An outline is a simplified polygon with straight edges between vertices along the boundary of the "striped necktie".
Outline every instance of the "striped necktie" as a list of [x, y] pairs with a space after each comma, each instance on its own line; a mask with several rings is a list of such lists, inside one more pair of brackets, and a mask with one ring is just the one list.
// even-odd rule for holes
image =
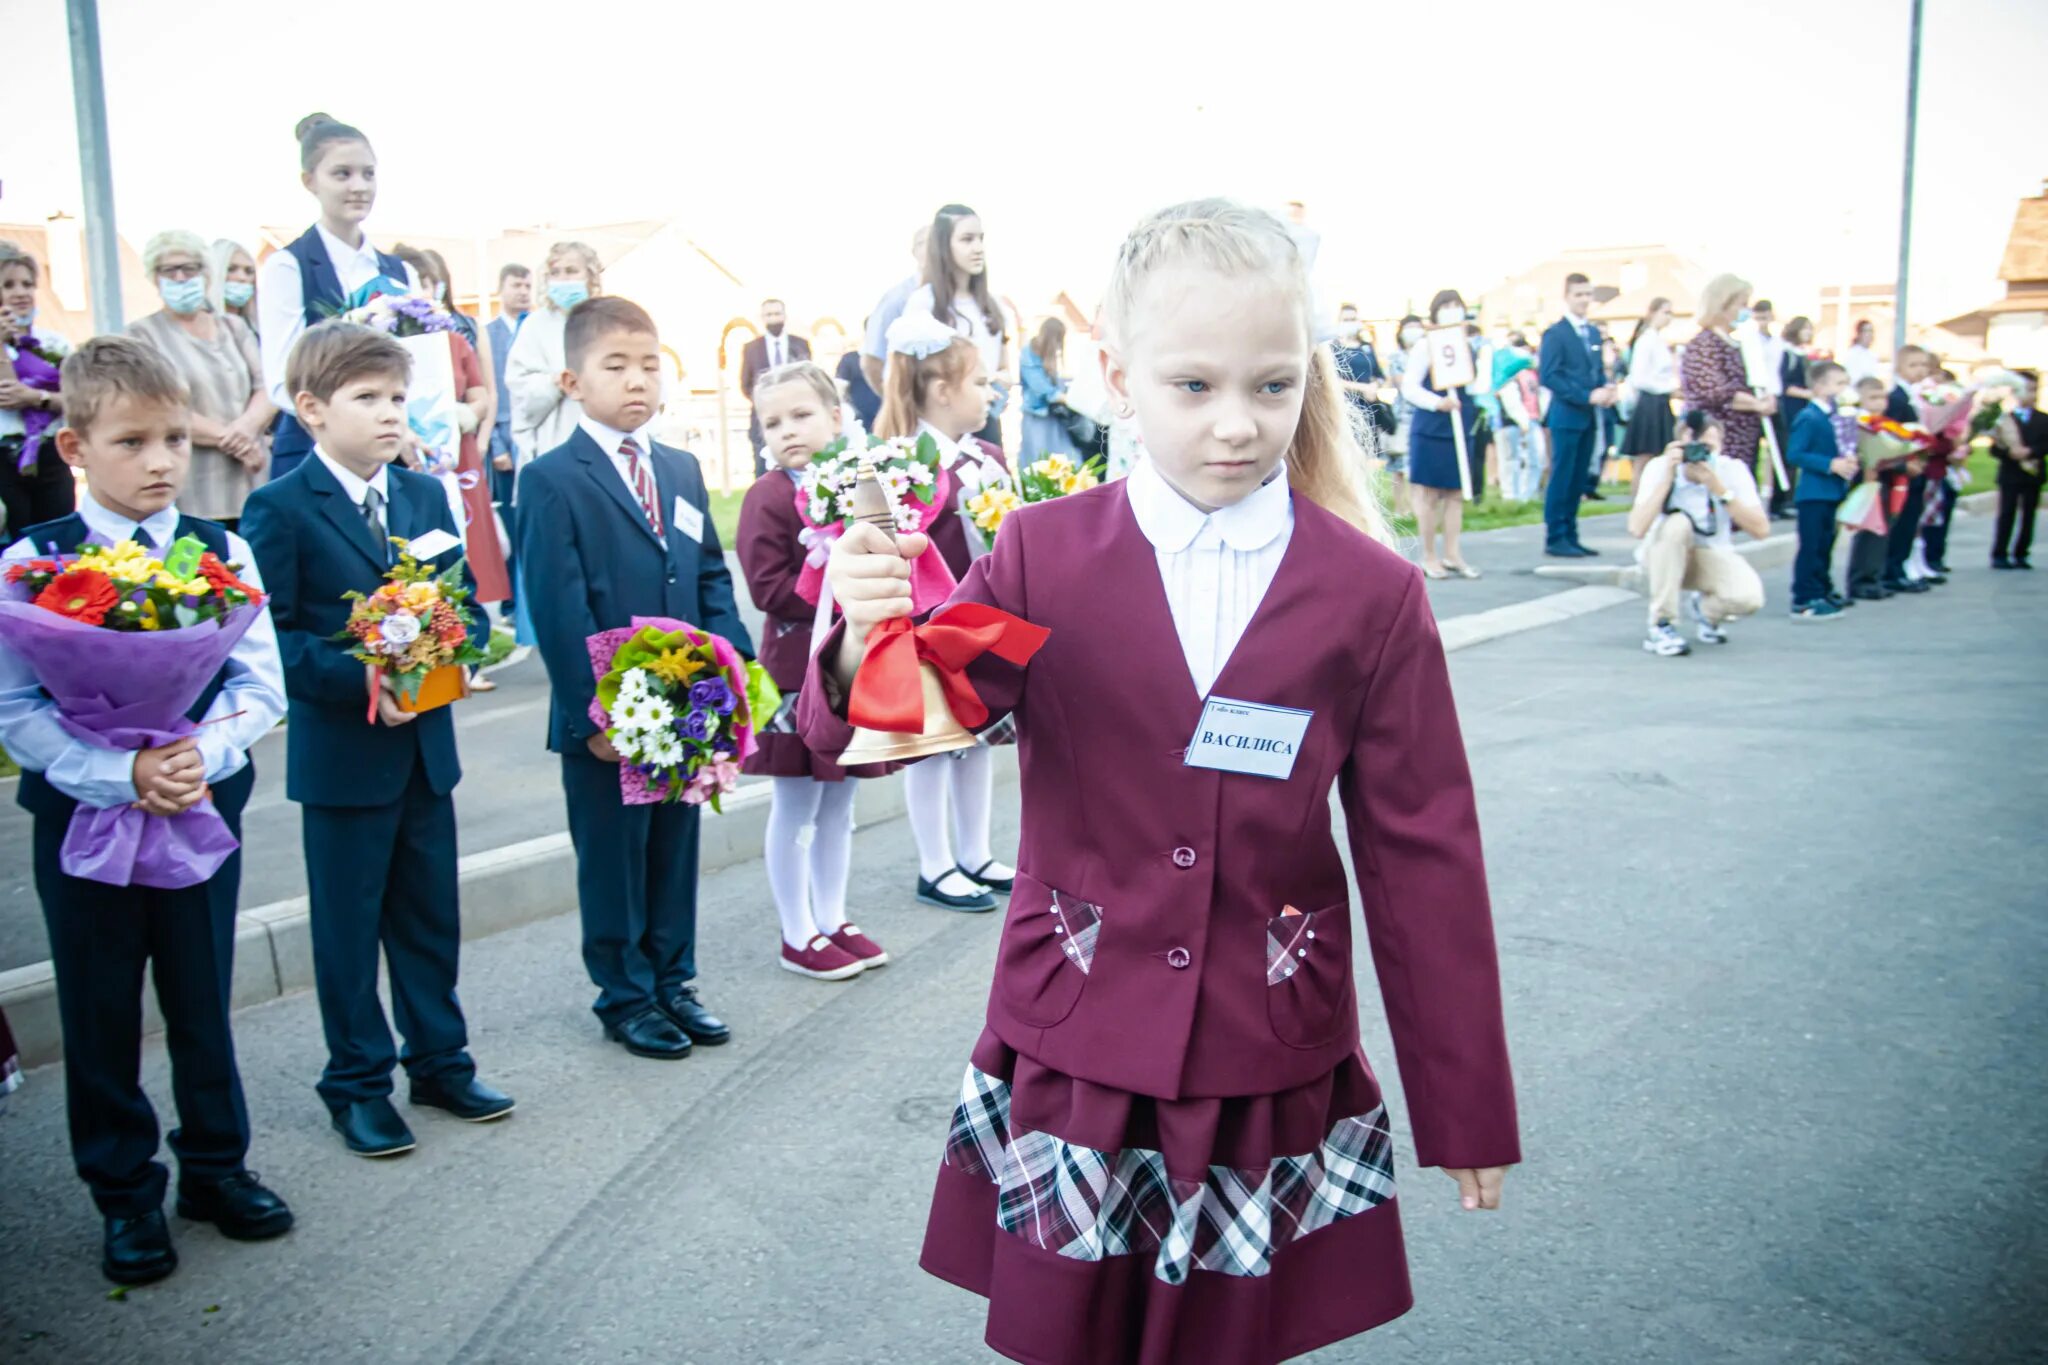
[[626, 437], [619, 447], [620, 454], [627, 462], [629, 482], [648, 522], [649, 527], [658, 540], [663, 537], [663, 526], [653, 474], [636, 443], [631, 437]]

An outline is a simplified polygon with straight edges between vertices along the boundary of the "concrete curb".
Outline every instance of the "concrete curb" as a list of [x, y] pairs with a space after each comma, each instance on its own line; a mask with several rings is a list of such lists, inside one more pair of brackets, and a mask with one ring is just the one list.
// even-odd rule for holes
[[[567, 832], [561, 832], [470, 855], [459, 862], [463, 939], [479, 938], [570, 910], [576, 905], [575, 862]], [[311, 988], [314, 982], [308, 898], [300, 897], [244, 910], [238, 917], [231, 1003], [238, 1009]], [[5, 1011], [26, 1069], [61, 1059], [61, 1031], [52, 965], [47, 960], [0, 973], [0, 1009]], [[705, 813], [699, 857], [703, 871], [716, 871], [761, 856], [772, 789], [764, 782], [736, 791], [721, 814]], [[854, 803], [857, 830], [899, 817], [905, 812], [901, 774], [862, 782]], [[995, 776], [1000, 785], [1017, 781], [1016, 748], [995, 750]], [[144, 1033], [160, 1033], [163, 1025], [152, 986], [144, 990]]]

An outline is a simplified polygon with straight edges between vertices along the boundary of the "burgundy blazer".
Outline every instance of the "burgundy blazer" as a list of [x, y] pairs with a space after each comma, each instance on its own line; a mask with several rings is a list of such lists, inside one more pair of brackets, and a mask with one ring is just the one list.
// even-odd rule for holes
[[781, 468], [773, 465], [746, 490], [740, 512], [735, 546], [750, 595], [766, 618], [758, 645], [758, 659], [779, 688], [791, 692], [802, 686], [808, 666], [810, 637], [816, 607], [798, 594], [797, 583], [806, 552], [797, 539], [804, 525], [795, 505], [796, 486]]
[[[967, 531], [958, 514], [958, 491], [957, 486], [952, 500], [936, 514], [928, 529], [931, 540], [957, 579], [965, 579], [972, 559]], [[1000, 447], [976, 438], [981, 450], [1007, 472], [1010, 467]]]
[[[1517, 1119], [1502, 1019], [1497, 962], [1474, 799], [1441, 645], [1417, 568], [1298, 495], [1294, 531], [1273, 583], [1212, 694], [1314, 711], [1290, 778], [1277, 780], [1183, 765], [1201, 711], [1153, 555], [1120, 482], [1013, 513], [990, 555], [976, 562], [952, 600], [985, 602], [1050, 629], [1048, 643], [1023, 670], [989, 657], [971, 667], [972, 681], [993, 712], [1018, 721], [1023, 803], [1020, 867], [999, 950], [987, 1023], [1009, 1047], [1074, 1077], [1168, 1099], [1271, 1093], [1319, 1079], [1359, 1048], [1348, 888], [1327, 802], [1333, 784], [1342, 798], [1370, 944], [1405, 1088], [1420, 1163], [1475, 1168], [1519, 1161]], [[851, 733], [815, 667], [799, 704], [799, 728], [818, 753], [841, 752]]]

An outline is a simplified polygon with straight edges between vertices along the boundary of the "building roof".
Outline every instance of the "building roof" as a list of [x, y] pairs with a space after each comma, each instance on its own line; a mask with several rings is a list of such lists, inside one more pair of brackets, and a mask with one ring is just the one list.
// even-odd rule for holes
[[1576, 272], [1588, 276], [1597, 291], [1591, 317], [1605, 321], [1633, 320], [1644, 315], [1652, 298], [1670, 298], [1677, 316], [1691, 316], [1699, 292], [1711, 275], [1686, 253], [1666, 245], [1648, 244], [1566, 250], [1515, 275], [1481, 294], [1477, 304], [1484, 323], [1519, 325], [1545, 320], [1562, 311], [1562, 284], [1566, 275]]
[[2048, 184], [2044, 184], [2043, 193], [2019, 201], [1998, 274], [1999, 279], [2010, 285], [2025, 283], [2048, 283]]
[[[77, 345], [95, 335], [82, 232], [78, 220], [63, 214], [40, 223], [24, 224], [0, 223], [0, 239], [11, 243], [38, 262], [37, 322]], [[128, 322], [158, 310], [162, 302], [143, 267], [139, 252], [124, 239], [118, 240], [124, 317]]]

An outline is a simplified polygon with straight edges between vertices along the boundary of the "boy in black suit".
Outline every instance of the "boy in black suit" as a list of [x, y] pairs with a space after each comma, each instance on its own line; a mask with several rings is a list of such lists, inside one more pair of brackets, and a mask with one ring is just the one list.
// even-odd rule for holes
[[[357, 324], [331, 320], [307, 331], [293, 348], [287, 371], [298, 419], [317, 441], [311, 458], [250, 495], [241, 523], [271, 588], [289, 699], [287, 794], [301, 804], [317, 988], [329, 1058], [318, 1088], [349, 1151], [368, 1157], [398, 1155], [416, 1144], [391, 1102], [393, 1065], [404, 1061], [413, 1105], [440, 1108], [474, 1123], [507, 1116], [514, 1101], [477, 1080], [456, 989], [459, 930], [456, 825], [451, 792], [461, 777], [450, 707], [415, 715], [399, 709], [389, 676], [370, 671], [339, 641], [352, 607], [345, 593], [376, 591], [394, 561], [390, 538], [405, 538], [421, 564], [442, 570], [462, 554], [462, 538], [440, 483], [392, 464], [405, 438], [410, 355], [395, 339]], [[396, 1054], [377, 991], [381, 943], [404, 1053]], [[377, 720], [366, 721], [365, 706], [374, 689]]]
[[[66, 730], [28, 665], [0, 644], [0, 741], [22, 766], [16, 801], [32, 814], [34, 878], [47, 923], [63, 1036], [68, 1120], [75, 1163], [104, 1219], [103, 1274], [121, 1285], [144, 1284], [172, 1274], [178, 1263], [162, 1208], [169, 1173], [157, 1160], [158, 1119], [140, 1084], [143, 973], [152, 971], [166, 1031], [179, 1124], [168, 1137], [179, 1164], [178, 1213], [241, 1241], [275, 1237], [292, 1227], [292, 1213], [244, 1165], [250, 1134], [228, 1015], [241, 856], [232, 852], [206, 883], [179, 889], [109, 884], [64, 873], [61, 852], [75, 808], [138, 805], [152, 814], [175, 818], [207, 796], [235, 836], [255, 778], [247, 750], [283, 716], [285, 698], [275, 632], [266, 612], [250, 626], [219, 673], [188, 713], [195, 732], [162, 746], [132, 752], [85, 743]], [[174, 370], [150, 346], [125, 338], [101, 337], [64, 360], [61, 380], [68, 422], [54, 437], [63, 461], [86, 474], [87, 490], [73, 515], [29, 528], [6, 554], [6, 562], [132, 540], [161, 552], [182, 536], [196, 537], [258, 591], [263, 585], [245, 542], [216, 523], [182, 515], [174, 504], [191, 459], [189, 394]]]
[[2044, 485], [2044, 463], [2048, 463], [2048, 415], [2038, 410], [2038, 375], [2032, 371], [2017, 371], [2025, 384], [2010, 413], [2011, 425], [2001, 421], [1994, 430], [1992, 451], [1997, 460], [1998, 507], [1990, 567], [2002, 570], [2028, 570], [2037, 509]]
[[730, 1030], [697, 999], [695, 954], [699, 808], [688, 804], [623, 805], [617, 753], [588, 713], [596, 685], [585, 641], [600, 631], [629, 626], [635, 617], [669, 617], [715, 632], [751, 658], [752, 644], [735, 608], [732, 582], [709, 510], [706, 488], [695, 456], [655, 443], [650, 429], [661, 399], [662, 357], [654, 323], [644, 310], [622, 298], [596, 297], [577, 306], [566, 321], [563, 390], [584, 408], [577, 432], [523, 470], [517, 493], [525, 599], [553, 690], [548, 746], [561, 756], [570, 830], [577, 855], [584, 961], [600, 993], [594, 1007], [608, 1037], [639, 1056], [670, 1059], [729, 1040]]

